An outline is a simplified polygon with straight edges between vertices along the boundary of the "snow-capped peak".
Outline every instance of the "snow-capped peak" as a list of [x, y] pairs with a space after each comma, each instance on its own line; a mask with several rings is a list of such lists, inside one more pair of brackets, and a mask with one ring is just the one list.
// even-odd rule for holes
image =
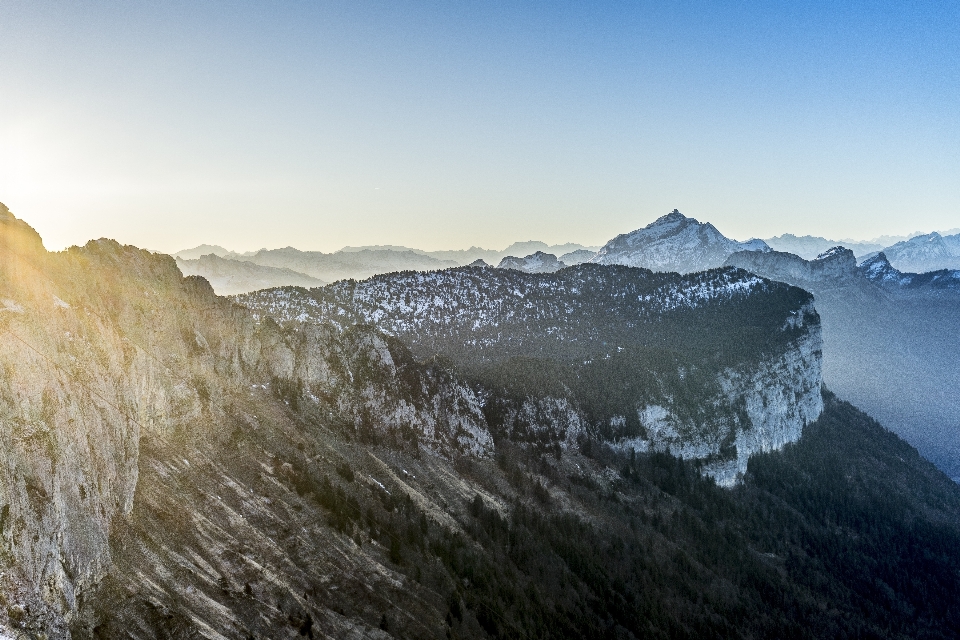
[[647, 268], [658, 271], [676, 271], [682, 273], [700, 271], [721, 266], [728, 256], [737, 251], [770, 251], [770, 247], [763, 241], [754, 239], [747, 242], [740, 242], [727, 238], [710, 223], [702, 223], [695, 219], [686, 217], [676, 209], [643, 228], [617, 237], [607, 243], [591, 261], [600, 264], [617, 264]]

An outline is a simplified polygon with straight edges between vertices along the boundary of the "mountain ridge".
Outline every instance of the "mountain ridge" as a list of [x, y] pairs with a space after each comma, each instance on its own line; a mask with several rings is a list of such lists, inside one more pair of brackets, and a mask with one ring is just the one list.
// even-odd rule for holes
[[[102, 239], [58, 253], [46, 252], [36, 232], [0, 209], [0, 547], [0, 634], [11, 637], [100, 638], [398, 637], [483, 639], [509, 637], [891, 637], [955, 638], [960, 594], [960, 489], [895, 435], [827, 391], [819, 397], [824, 410], [796, 443], [752, 457], [740, 486], [724, 489], [704, 478], [698, 465], [661, 452], [618, 450], [586, 434], [563, 449], [544, 448], [538, 439], [562, 418], [563, 407], [540, 405], [508, 421], [497, 411], [514, 401], [466, 383], [438, 357], [419, 358], [403, 342], [368, 324], [278, 324], [218, 296], [203, 278], [182, 276], [172, 258]], [[661, 282], [663, 308], [712, 308], [711, 279], [763, 283], [734, 269], [689, 276], [589, 265], [580, 269]], [[753, 326], [760, 306], [727, 318], [731, 337], [785, 319], [776, 312]], [[476, 268], [476, 275], [537, 284], [566, 276]], [[677, 384], [692, 384], [698, 373], [675, 370]], [[785, 285], [767, 285], [775, 293], [810, 297]], [[595, 356], [615, 350], [597, 334]]]
[[[292, 288], [256, 292], [235, 298], [262, 318], [271, 317], [281, 322], [330, 323], [342, 327], [369, 323], [406, 342], [421, 359], [439, 355], [482, 384], [547, 405], [566, 407], [557, 444], [565, 446], [579, 435], [568, 430], [609, 433], [610, 443], [639, 450], [665, 449], [684, 457], [710, 459], [709, 470], [724, 485], [734, 484], [752, 452], [776, 448], [799, 437], [801, 428], [819, 413], [820, 362], [819, 321], [808, 294], [729, 269], [683, 276], [619, 266], [582, 265], [549, 272], [464, 267], [437, 272], [385, 274], [360, 282], [343, 282], [308, 292]], [[554, 377], [553, 391], [540, 399], [534, 390], [544, 370]], [[598, 407], [592, 385], [619, 392], [619, 399]], [[757, 328], [727, 339], [730, 325], [739, 326], [748, 316]], [[697, 405], [713, 406], [713, 418], [684, 408]], [[505, 406], [508, 414], [541, 411], [532, 406]], [[644, 391], [622, 379], [652, 381]], [[706, 334], [690, 331], [697, 324]], [[749, 389], [764, 389], [757, 396]]]
[[195, 260], [176, 258], [177, 266], [185, 276], [193, 275], [204, 277], [211, 285], [216, 293], [224, 296], [250, 292], [255, 290], [280, 286], [297, 286], [312, 287], [325, 285], [324, 281], [290, 269], [265, 266], [237, 258], [224, 258], [211, 253], [203, 255]]
[[823, 324], [825, 384], [896, 431], [952, 477], [960, 477], [960, 402], [954, 390], [960, 387], [960, 376], [955, 364], [960, 355], [960, 272], [951, 270], [907, 275], [893, 268], [885, 257], [876, 256], [857, 264], [853, 252], [839, 246], [813, 262], [782, 252], [759, 253], [747, 252], [732, 254], [727, 263], [760, 275], [799, 286], [813, 293]]

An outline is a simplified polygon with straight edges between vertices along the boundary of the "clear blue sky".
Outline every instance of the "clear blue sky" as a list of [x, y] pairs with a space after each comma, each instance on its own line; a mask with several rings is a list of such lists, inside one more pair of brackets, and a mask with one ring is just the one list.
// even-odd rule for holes
[[786, 232], [857, 238], [960, 226], [960, 2], [652, 2], [614, 3], [382, 2], [61, 2], [0, 1], [0, 200], [37, 228], [52, 249], [102, 236], [166, 251], [212, 241], [236, 249], [283, 246], [331, 250], [347, 244], [393, 243], [427, 248], [502, 247], [515, 240], [600, 244], [676, 208], [740, 239]]

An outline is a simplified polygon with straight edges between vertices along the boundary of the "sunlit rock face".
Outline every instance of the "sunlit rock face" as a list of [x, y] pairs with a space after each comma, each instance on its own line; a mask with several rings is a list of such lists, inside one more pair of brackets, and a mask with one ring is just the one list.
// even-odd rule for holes
[[[253, 355], [254, 350], [244, 347], [242, 324], [236, 326], [232, 359], [217, 351], [225, 346], [217, 338], [216, 323], [232, 320], [230, 305], [218, 305], [203, 281], [183, 280], [171, 259], [103, 240], [57, 254], [46, 254], [34, 231], [5, 211], [1, 224], [4, 248], [0, 274], [0, 296], [5, 302], [0, 314], [0, 437], [3, 457], [0, 466], [0, 535], [13, 572], [4, 575], [17, 582], [14, 591], [39, 594], [43, 602], [32, 602], [34, 614], [49, 616], [45, 624], [58, 628], [57, 619], [69, 620], [81, 593], [100, 578], [110, 563], [109, 531], [113, 520], [131, 510], [137, 486], [140, 439], [146, 430], [167, 438], [188, 430], [214, 409], [218, 388], [203, 381], [219, 370], [227, 379], [239, 373], [241, 354]], [[205, 312], [213, 322], [201, 323]]]
[[0, 210], [0, 540], [3, 570], [0, 587], [21, 622], [55, 637], [65, 636], [85, 592], [100, 581], [112, 563], [111, 534], [118, 518], [128, 517], [137, 498], [143, 438], [165, 447], [220, 437], [223, 426], [236, 421], [235, 400], [268, 389], [267, 402], [303, 400], [373, 438], [391, 438], [442, 456], [490, 454], [493, 444], [472, 391], [444, 372], [417, 366], [404, 348], [369, 329], [341, 333], [328, 328], [283, 329], [270, 322], [258, 327], [247, 310], [217, 296], [203, 278], [181, 276], [174, 259], [102, 239], [58, 253], [46, 253], [36, 232], [5, 209]]
[[590, 261], [597, 264], [620, 265], [648, 268], [655, 271], [671, 271], [686, 273], [705, 270], [722, 266], [729, 255], [738, 251], [770, 251], [770, 247], [760, 239], [740, 242], [725, 237], [711, 223], [701, 223], [675, 210], [641, 229], [618, 236], [607, 243]]

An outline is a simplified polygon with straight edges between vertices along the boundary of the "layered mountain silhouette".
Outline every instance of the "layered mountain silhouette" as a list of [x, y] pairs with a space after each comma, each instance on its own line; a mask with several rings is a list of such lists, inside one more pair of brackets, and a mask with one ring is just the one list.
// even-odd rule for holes
[[512, 269], [530, 273], [548, 273], [556, 271], [567, 266], [554, 255], [544, 253], [540, 251], [522, 258], [511, 256], [507, 256], [501, 260], [497, 267], [501, 269]]
[[949, 269], [960, 269], [960, 234], [942, 236], [936, 232], [920, 235], [885, 248], [883, 252], [890, 263], [899, 271], [919, 273]]
[[[583, 263], [595, 255], [597, 247], [587, 247], [574, 243], [551, 245], [538, 241], [515, 242], [502, 251], [491, 250], [474, 247], [464, 250], [427, 251], [396, 245], [347, 246], [334, 253], [303, 251], [290, 247], [282, 249], [237, 253], [216, 245], [205, 244], [173, 254], [185, 269], [184, 274], [205, 276], [219, 294], [230, 295], [276, 286], [316, 286], [321, 283], [343, 279], [363, 279], [377, 274], [409, 269], [426, 271], [465, 265], [481, 260], [488, 264], [497, 265], [507, 257], [517, 261], [536, 254], [556, 256], [562, 254], [568, 258], [566, 265]], [[196, 261], [211, 254], [223, 260], [209, 259], [203, 265]], [[258, 270], [250, 265], [264, 268]]]
[[847, 248], [851, 249], [858, 258], [863, 258], [873, 253], [883, 250], [886, 245], [873, 242], [838, 241], [816, 236], [797, 236], [790, 233], [764, 239], [764, 242], [774, 250], [795, 254], [805, 259], [812, 260], [822, 253], [841, 244]]
[[885, 252], [857, 265], [853, 252], [838, 246], [811, 261], [784, 252], [744, 252], [733, 254], [726, 262], [766, 277], [799, 286], [813, 293], [823, 324], [824, 354], [824, 379], [826, 386], [883, 421], [954, 478], [960, 479], [960, 393], [960, 369], [956, 364], [960, 359], [960, 271], [942, 271], [919, 274], [899, 272], [886, 258]]
[[231, 295], [280, 286], [293, 286], [314, 287], [324, 285], [324, 281], [290, 269], [265, 266], [244, 260], [224, 258], [211, 253], [194, 260], [177, 257], [177, 265], [185, 276], [200, 276], [206, 279], [218, 295]]

